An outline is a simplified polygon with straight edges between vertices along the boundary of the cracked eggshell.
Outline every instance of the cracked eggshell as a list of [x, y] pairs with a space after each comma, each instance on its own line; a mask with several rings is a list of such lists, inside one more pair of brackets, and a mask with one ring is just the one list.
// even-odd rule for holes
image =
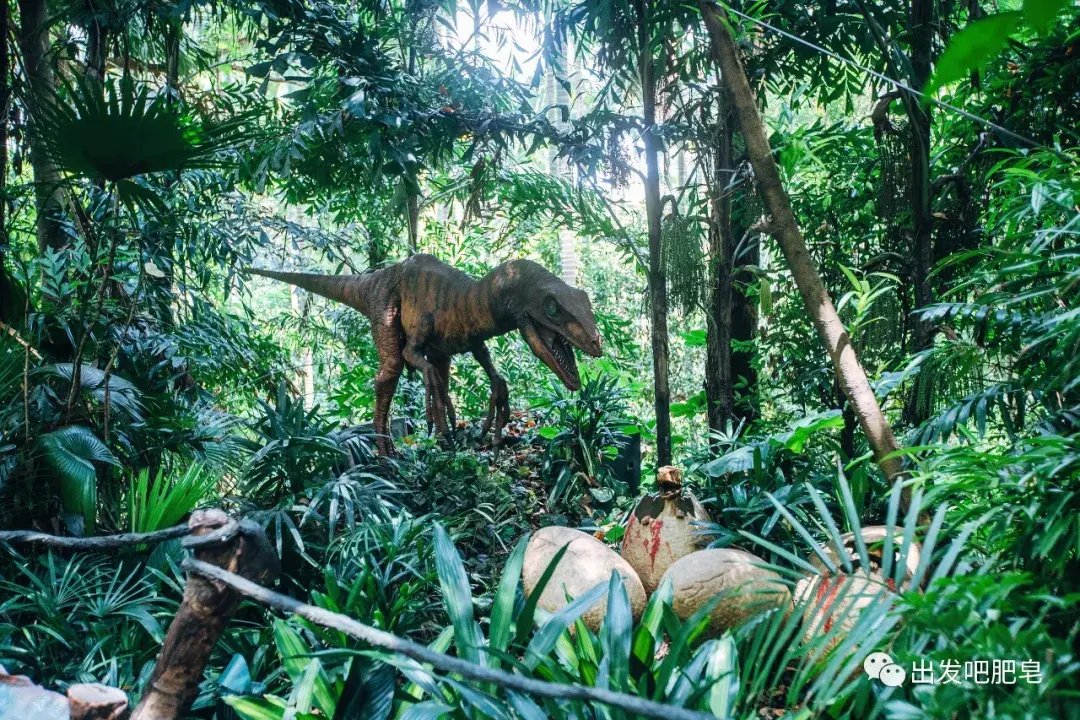
[[[537, 606], [548, 612], [556, 612], [568, 604], [565, 596], [579, 597], [598, 584], [609, 582], [613, 570], [621, 576], [629, 598], [635, 621], [640, 618], [646, 603], [646, 593], [637, 573], [621, 556], [591, 535], [566, 527], [547, 527], [536, 532], [527, 545], [522, 573], [525, 596], [531, 596], [553, 556], [565, 545], [569, 547], [540, 596]], [[596, 633], [599, 629], [607, 610], [607, 594], [581, 616], [584, 624]]]
[[709, 521], [708, 514], [694, 495], [683, 489], [680, 493], [657, 493], [644, 496], [637, 504], [631, 513], [623, 536], [620, 553], [638, 573], [647, 594], [651, 595], [659, 586], [662, 576], [675, 561], [701, 548], [701, 542], [695, 534], [694, 521]]
[[826, 651], [830, 651], [840, 644], [855, 627], [864, 612], [883, 603], [893, 604], [897, 596], [877, 577], [862, 574], [854, 575], [841, 574], [805, 577], [797, 582], [795, 590], [795, 604], [802, 608], [804, 642], [809, 643], [818, 637], [835, 630], [835, 634], [828, 642]]
[[773, 608], [790, 606], [790, 593], [776, 572], [760, 566], [765, 562], [753, 554], [735, 549], [707, 549], [694, 552], [674, 562], [668, 569], [661, 580], [669, 579], [673, 582], [674, 597], [672, 609], [680, 619], [685, 620], [714, 597], [721, 594], [725, 595], [712, 611], [706, 635], [714, 636], [740, 624], [756, 614]]

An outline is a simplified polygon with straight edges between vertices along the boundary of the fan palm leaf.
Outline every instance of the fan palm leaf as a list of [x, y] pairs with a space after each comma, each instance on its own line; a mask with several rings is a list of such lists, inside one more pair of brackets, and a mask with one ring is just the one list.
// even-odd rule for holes
[[97, 501], [97, 470], [95, 463], [119, 465], [118, 461], [107, 445], [88, 428], [83, 426], [69, 426], [41, 435], [38, 442], [46, 462], [58, 477], [60, 497], [65, 510], [83, 516], [85, 534], [91, 535], [94, 531]]
[[[43, 142], [53, 162], [69, 174], [117, 183], [150, 173], [221, 167], [227, 164], [221, 152], [255, 136], [247, 126], [251, 116], [243, 115], [218, 123], [205, 122], [177, 108], [165, 93], [153, 93], [149, 86], [137, 87], [130, 81], [106, 82], [103, 87], [94, 81], [81, 80], [69, 87], [66, 99], [56, 95], [41, 105], [38, 122]], [[125, 187], [134, 192], [141, 186], [125, 182]]]

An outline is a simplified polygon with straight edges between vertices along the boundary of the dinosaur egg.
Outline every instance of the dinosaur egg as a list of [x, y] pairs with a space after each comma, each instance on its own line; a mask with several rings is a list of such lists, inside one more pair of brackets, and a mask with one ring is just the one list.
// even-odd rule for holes
[[738, 625], [757, 614], [773, 608], [790, 606], [790, 593], [776, 572], [762, 566], [765, 561], [752, 554], [736, 549], [706, 549], [691, 553], [675, 561], [665, 572], [661, 582], [668, 579], [672, 581], [674, 596], [672, 609], [680, 619], [685, 620], [718, 594], [723, 596], [711, 613], [706, 635], [715, 636]]
[[694, 521], [706, 521], [710, 518], [695, 496], [681, 486], [681, 473], [676, 467], [664, 466], [658, 472], [659, 492], [645, 496], [637, 503], [628, 520], [622, 541], [620, 554], [638, 573], [647, 594], [654, 592], [659, 585], [661, 577], [675, 561], [701, 548], [701, 542], [695, 534]]
[[[891, 606], [897, 596], [878, 578], [861, 574], [857, 575], [823, 575], [804, 578], [795, 585], [795, 605], [801, 608], [803, 620], [803, 640], [808, 644], [830, 633], [826, 651], [830, 651], [842, 643], [847, 636], [859, 623], [860, 619], [868, 610], [886, 604]], [[873, 627], [860, 627], [860, 633], [869, 632]]]
[[[872, 578], [888, 586], [890, 590], [896, 590], [894, 579], [897, 565], [902, 559], [904, 566], [904, 583], [910, 582], [915, 573], [921, 559], [921, 545], [913, 540], [905, 558], [899, 557], [903, 542], [903, 528], [895, 527], [892, 530], [894, 544], [892, 549], [893, 563], [890, 573], [892, 577], [886, 578], [881, 574], [885, 539], [888, 533], [888, 528], [884, 526], [869, 526], [861, 529], [861, 535], [867, 548], [867, 553], [870, 564], [867, 574]], [[854, 533], [847, 533], [840, 538], [856, 570], [863, 570], [854, 542]], [[843, 573], [843, 567], [834, 544], [830, 542], [824, 547], [825, 553]], [[815, 554], [810, 559], [811, 564], [824, 574], [829, 572], [822, 559]]]
[[[593, 536], [566, 527], [547, 527], [536, 532], [527, 545], [523, 568], [523, 582], [526, 596], [531, 596], [554, 555], [565, 545], [569, 547], [540, 596], [538, 607], [548, 612], [556, 612], [568, 604], [567, 595], [573, 598], [579, 597], [601, 583], [608, 583], [613, 571], [619, 573], [627, 591], [634, 619], [640, 618], [646, 603], [646, 593], [636, 572], [622, 557]], [[607, 609], [607, 593], [581, 616], [585, 625], [595, 632], [599, 630]]]

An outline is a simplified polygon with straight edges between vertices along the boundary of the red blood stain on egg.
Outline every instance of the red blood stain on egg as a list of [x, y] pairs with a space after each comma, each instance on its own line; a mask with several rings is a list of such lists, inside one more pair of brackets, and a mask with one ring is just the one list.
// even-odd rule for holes
[[827, 614], [823, 627], [826, 634], [831, 630], [833, 623], [831, 615], [829, 611], [838, 593], [841, 583], [839, 579], [834, 583], [830, 583], [828, 576], [823, 576], [818, 585], [816, 596], [816, 602], [821, 606], [821, 612]]
[[651, 536], [645, 540], [648, 553], [650, 557], [650, 561], [654, 566], [657, 553], [659, 549], [661, 539], [660, 535], [663, 525], [663, 520], [657, 519], [650, 524], [650, 530]]

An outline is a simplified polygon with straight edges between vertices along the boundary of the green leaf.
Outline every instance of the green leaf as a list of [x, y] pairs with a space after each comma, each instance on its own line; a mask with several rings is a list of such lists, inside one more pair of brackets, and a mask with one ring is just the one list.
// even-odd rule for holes
[[400, 717], [400, 720], [436, 720], [445, 716], [452, 712], [454, 708], [446, 704], [434, 701], [426, 701], [409, 707]]
[[[492, 606], [489, 639], [489, 645], [494, 651], [502, 652], [506, 650], [509, 644], [510, 632], [513, 608], [521, 575], [525, 552], [530, 536], [527, 532], [518, 542], [506, 563]], [[495, 653], [489, 657], [489, 667], [498, 668], [501, 664], [501, 660]]]
[[734, 639], [727, 633], [713, 647], [709, 655], [706, 671], [706, 686], [712, 683], [707, 697], [709, 710], [717, 717], [724, 718], [733, 716], [739, 689], [739, 681], [737, 663], [738, 657]]
[[548, 655], [562, 634], [571, 625], [583, 614], [599, 602], [607, 592], [607, 587], [604, 583], [600, 583], [567, 605], [547, 619], [529, 643], [526, 651], [524, 664], [531, 669], [535, 669], [540, 662]]
[[670, 578], [665, 578], [662, 584], [651, 596], [637, 628], [633, 641], [633, 656], [644, 665], [652, 662], [653, 650], [661, 643], [663, 632], [661, 626], [665, 607], [670, 607], [674, 596], [673, 583]]
[[1048, 33], [1063, 9], [1070, 4], [1070, 0], [1025, 0], [1023, 6], [1023, 13], [1024, 19], [1042, 34]]
[[217, 680], [218, 685], [223, 689], [233, 693], [241, 694], [247, 692], [251, 684], [250, 670], [245, 658], [237, 652], [232, 658]]
[[[310, 664], [319, 662], [310, 656], [311, 650], [296, 630], [283, 620], [277, 620], [274, 624], [275, 641], [282, 664], [294, 684], [298, 685], [302, 683]], [[321, 670], [321, 664], [314, 676], [312, 692], [317, 707], [327, 716], [332, 716], [336, 703], [332, 695], [325, 675]]]
[[792, 424], [792, 432], [776, 437], [781, 440], [786, 448], [796, 453], [801, 453], [807, 441], [815, 434], [824, 430], [841, 428], [845, 425], [841, 410], [831, 410], [822, 413], [802, 418]]
[[286, 707], [285, 703], [278, 698], [271, 700], [269, 696], [263, 698], [228, 696], [222, 699], [244, 720], [282, 720]]
[[545, 426], [538, 429], [538, 434], [542, 437], [548, 440], [551, 440], [558, 436], [561, 431], [557, 428], [550, 426]]
[[531, 630], [538, 602], [543, 591], [546, 587], [556, 568], [569, 547], [569, 542], [555, 553], [539, 580], [532, 593], [527, 600], [517, 621], [515, 636], [518, 644], [522, 644]]
[[620, 575], [613, 570], [608, 589], [608, 607], [601, 630], [600, 639], [604, 649], [604, 656], [608, 662], [610, 688], [618, 691], [625, 691], [628, 684], [633, 626], [632, 612], [627, 592]]
[[393, 667], [382, 663], [376, 663], [356, 657], [352, 662], [341, 697], [338, 701], [333, 720], [383, 720], [389, 716], [393, 706], [393, 698], [395, 687], [395, 672]]
[[61, 501], [66, 511], [82, 514], [85, 522], [85, 535], [93, 535], [97, 506], [97, 473], [94, 463], [99, 462], [114, 465], [120, 464], [106, 444], [88, 428], [81, 426], [69, 426], [40, 436], [39, 441], [46, 461], [59, 478]]
[[682, 333], [682, 337], [687, 347], [705, 347], [707, 343], [707, 332], [703, 328]]
[[317, 659], [312, 659], [306, 667], [300, 680], [295, 686], [291, 697], [293, 700], [298, 713], [310, 713], [315, 686], [318, 676], [322, 669], [321, 662]]
[[441, 524], [436, 522], [434, 528], [436, 564], [445, 608], [455, 629], [455, 641], [459, 652], [463, 658], [476, 663], [480, 662], [480, 644], [474, 617], [471, 590], [465, 568], [456, 548]]
[[990, 16], [970, 23], [952, 37], [947, 48], [938, 60], [934, 74], [926, 88], [926, 96], [932, 96], [942, 87], [965, 78], [972, 72], [997, 55], [1016, 28], [1022, 18], [1019, 12], [1007, 12]]

